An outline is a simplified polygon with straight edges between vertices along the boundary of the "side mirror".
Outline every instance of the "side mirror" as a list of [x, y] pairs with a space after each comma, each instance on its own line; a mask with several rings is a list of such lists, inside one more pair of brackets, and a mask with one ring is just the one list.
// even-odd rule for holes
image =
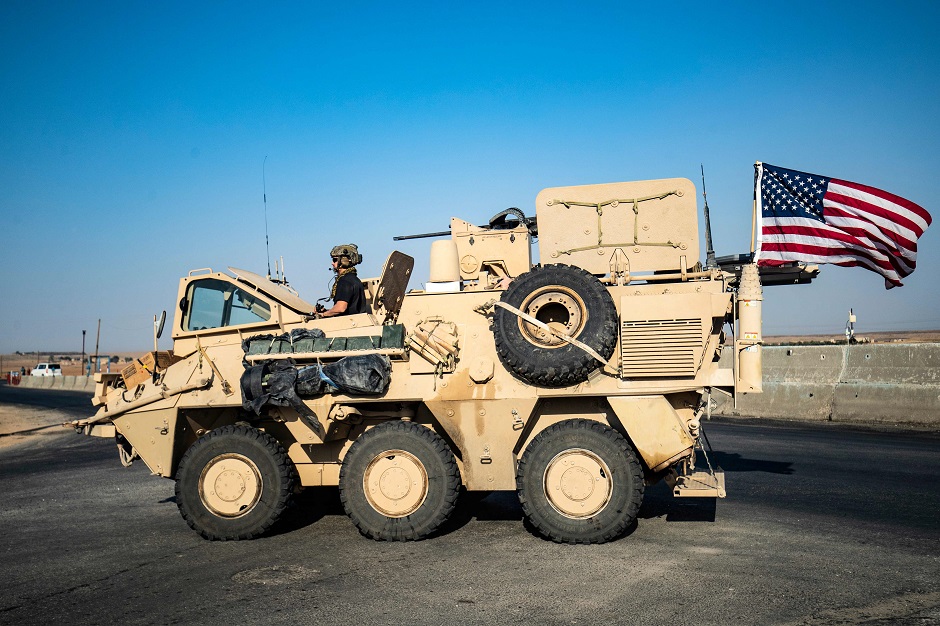
[[162, 335], [166, 318], [166, 312], [167, 311], [163, 310], [158, 320], [155, 315], [155, 336], [158, 340]]

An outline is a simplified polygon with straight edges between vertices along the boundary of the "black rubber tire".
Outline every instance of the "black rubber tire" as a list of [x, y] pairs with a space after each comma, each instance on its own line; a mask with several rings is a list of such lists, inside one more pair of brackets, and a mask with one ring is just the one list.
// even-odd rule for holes
[[[545, 537], [559, 543], [604, 543], [617, 538], [634, 522], [642, 502], [645, 485], [642, 469], [630, 444], [620, 433], [601, 423], [584, 419], [572, 419], [555, 424], [537, 435], [526, 449], [517, 467], [516, 483], [518, 495], [525, 515], [536, 531]], [[586, 516], [576, 517], [562, 513], [547, 494], [568, 476], [561, 459], [569, 459], [564, 455], [575, 455], [581, 458], [596, 457], [605, 468], [596, 477], [586, 473], [583, 467], [573, 467], [574, 472], [589, 476], [602, 489], [609, 492], [606, 502]], [[584, 479], [574, 474], [572, 482], [575, 490], [584, 485]], [[549, 468], [556, 468], [561, 477], [561, 481], [550, 480]], [[558, 498], [559, 507], [574, 504], [575, 500], [564, 502]]]
[[[255, 538], [269, 529], [291, 504], [298, 481], [296, 469], [279, 442], [269, 434], [246, 425], [228, 425], [212, 431], [203, 436], [192, 445], [182, 458], [177, 472], [176, 499], [179, 510], [187, 524], [205, 538], [212, 540], [238, 540]], [[201, 493], [200, 486], [204, 475], [227, 457], [239, 458], [240, 467], [254, 466], [261, 485], [257, 499], [232, 515], [223, 515], [210, 509]], [[237, 472], [227, 472], [233, 476]]]
[[[363, 535], [379, 541], [407, 541], [423, 539], [434, 532], [448, 519], [455, 509], [461, 485], [459, 469], [453, 454], [442, 438], [426, 427], [412, 422], [390, 421], [376, 426], [365, 432], [353, 445], [343, 460], [340, 472], [339, 485], [340, 498], [346, 512]], [[365, 483], [375, 463], [398, 458], [398, 454], [384, 455], [392, 450], [407, 453], [402, 460], [413, 468], [420, 464], [428, 480], [417, 487], [425, 490], [424, 498], [414, 504], [416, 508], [400, 515], [389, 515], [373, 506], [372, 495], [367, 496]]]
[[[558, 321], [572, 325], [566, 332], [595, 350], [608, 360], [616, 348], [618, 322], [615, 304], [610, 294], [597, 278], [581, 268], [559, 264], [537, 267], [515, 279], [501, 297], [502, 301], [547, 323]], [[527, 383], [542, 387], [564, 387], [583, 382], [601, 363], [577, 346], [554, 339], [554, 346], [535, 338], [523, 320], [509, 311], [496, 306], [493, 328], [497, 352], [502, 363], [508, 370]], [[569, 302], [568, 306], [548, 303], [535, 310], [539, 299], [550, 298], [554, 293]], [[579, 315], [580, 321], [574, 324]]]

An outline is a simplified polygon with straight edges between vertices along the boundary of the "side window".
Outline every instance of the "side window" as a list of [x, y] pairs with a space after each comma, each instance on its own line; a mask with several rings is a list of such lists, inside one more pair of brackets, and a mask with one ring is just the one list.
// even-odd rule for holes
[[191, 284], [187, 291], [188, 310], [184, 318], [184, 330], [192, 331], [255, 323], [266, 321], [271, 318], [270, 305], [229, 282], [212, 279], [204, 279]]
[[237, 287], [234, 287], [229, 317], [228, 321], [226, 325], [235, 325], [255, 323], [269, 320], [271, 316], [270, 308], [267, 303], [257, 298], [253, 295]]

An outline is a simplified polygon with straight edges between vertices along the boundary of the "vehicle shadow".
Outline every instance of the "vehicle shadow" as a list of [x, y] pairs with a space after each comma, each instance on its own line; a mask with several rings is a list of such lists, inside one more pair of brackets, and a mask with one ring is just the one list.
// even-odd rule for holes
[[[473, 521], [524, 521], [527, 529], [534, 535], [539, 534], [524, 518], [523, 511], [515, 491], [471, 492], [462, 489], [455, 509], [448, 520], [430, 537], [445, 536], [461, 529]], [[716, 518], [716, 498], [675, 498], [665, 481], [646, 487], [644, 499], [636, 517], [644, 519], [665, 517], [668, 522], [714, 522]], [[310, 526], [329, 516], [346, 516], [336, 487], [310, 487], [295, 496], [294, 504], [269, 531], [270, 536], [288, 533]], [[714, 451], [708, 454], [712, 464], [730, 472], [748, 472], [757, 471], [788, 475], [793, 474], [792, 463], [743, 458], [740, 454]], [[175, 495], [159, 501], [162, 503], [176, 503]], [[623, 535], [628, 537], [636, 528], [635, 522]]]
[[[522, 521], [527, 530], [536, 536], [540, 533], [524, 519], [522, 508], [515, 491], [471, 492], [462, 489], [455, 509], [449, 518], [438, 530], [431, 534], [429, 538], [445, 536], [460, 530], [473, 521]], [[716, 503], [714, 498], [674, 498], [668, 485], [662, 482], [647, 488], [637, 517], [641, 519], [664, 517], [670, 522], [715, 522]], [[336, 487], [309, 487], [296, 496], [294, 505], [269, 532], [270, 536], [289, 533], [314, 524], [327, 516], [346, 516]], [[635, 521], [622, 536], [626, 537], [633, 533], [638, 526]], [[166, 501], [175, 501], [174, 497]]]
[[483, 521], [520, 521], [523, 517], [522, 509], [515, 491], [472, 492], [462, 489], [454, 511], [449, 519], [430, 537], [443, 536], [459, 530], [474, 520]]
[[791, 475], [794, 471], [792, 462], [786, 462], [744, 458], [740, 454], [714, 451], [708, 453], [708, 457], [711, 462], [727, 472], [763, 472], [776, 474]]
[[267, 535], [272, 536], [293, 532], [312, 525], [328, 516], [346, 516], [340, 499], [338, 487], [308, 487], [295, 496], [293, 506], [284, 513], [280, 520], [271, 529]]
[[663, 481], [655, 485], [647, 487], [642, 504], [638, 513], [638, 518], [647, 519], [664, 517], [669, 522], [714, 522], [716, 518], [716, 498], [677, 498], [673, 496], [671, 488]]

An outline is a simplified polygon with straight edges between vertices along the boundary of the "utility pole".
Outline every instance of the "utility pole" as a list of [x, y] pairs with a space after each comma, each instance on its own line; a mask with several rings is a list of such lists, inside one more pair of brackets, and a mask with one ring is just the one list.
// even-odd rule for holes
[[96, 369], [98, 366], [98, 354], [99, 350], [100, 330], [101, 319], [99, 317], [98, 322], [96, 340], [95, 356], [94, 359]]

